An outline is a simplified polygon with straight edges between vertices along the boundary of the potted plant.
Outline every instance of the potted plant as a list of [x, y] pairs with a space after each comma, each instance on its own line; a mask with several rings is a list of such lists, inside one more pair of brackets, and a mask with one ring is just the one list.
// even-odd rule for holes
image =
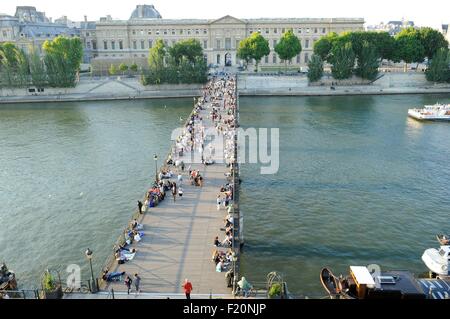
[[46, 299], [61, 299], [63, 294], [61, 285], [55, 279], [51, 273], [47, 270], [44, 274], [42, 278], [42, 288], [43, 298]]
[[268, 294], [269, 298], [272, 299], [281, 299], [282, 293], [282, 287], [280, 283], [273, 283], [270, 288]]

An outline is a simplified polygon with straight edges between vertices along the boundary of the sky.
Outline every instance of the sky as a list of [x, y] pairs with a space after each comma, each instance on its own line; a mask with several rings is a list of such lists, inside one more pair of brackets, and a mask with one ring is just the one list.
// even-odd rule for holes
[[65, 15], [71, 20], [76, 21], [83, 20], [86, 14], [89, 20], [97, 20], [102, 16], [110, 15], [116, 19], [128, 19], [137, 4], [153, 4], [163, 17], [169, 19], [192, 18], [200, 18], [215, 19], [229, 14], [238, 18], [259, 18], [263, 17], [278, 18], [292, 17], [299, 18], [305, 17], [314, 18], [349, 17], [357, 17], [364, 18], [367, 24], [371, 25], [392, 20], [411, 20], [420, 26], [430, 26], [438, 29], [442, 23], [450, 23], [450, 0], [373, 0], [369, 1], [361, 0], [283, 0], [178, 0], [88, 0], [0, 0], [0, 13], [14, 15], [16, 6], [28, 5], [37, 7], [38, 11], [44, 11], [48, 17], [55, 19]]

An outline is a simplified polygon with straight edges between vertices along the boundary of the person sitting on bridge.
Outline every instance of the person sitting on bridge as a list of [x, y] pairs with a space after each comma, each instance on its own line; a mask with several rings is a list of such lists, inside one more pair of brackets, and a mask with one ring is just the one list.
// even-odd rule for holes
[[221, 241], [220, 243], [219, 238], [217, 235], [214, 240], [214, 246], [219, 247], [221, 246]]
[[106, 281], [107, 282], [117, 281], [121, 281], [123, 276], [125, 275], [125, 272], [115, 272], [109, 273], [109, 270], [107, 269], [103, 270], [102, 279]]

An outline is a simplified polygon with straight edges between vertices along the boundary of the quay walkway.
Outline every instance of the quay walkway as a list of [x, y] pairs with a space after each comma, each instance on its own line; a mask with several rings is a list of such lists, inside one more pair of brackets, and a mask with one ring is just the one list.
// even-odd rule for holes
[[[187, 161], [193, 154], [189, 151], [179, 158], [173, 154], [173, 160], [184, 160], [186, 167], [184, 172], [174, 166], [168, 168], [174, 171], [174, 176], [171, 180], [177, 182], [177, 174], [181, 171], [183, 177], [182, 186], [184, 193], [182, 197], [177, 196], [175, 203], [170, 191], [166, 191], [166, 198], [155, 207], [149, 208], [139, 221], [143, 226], [144, 235], [141, 241], [128, 248], [136, 248], [137, 252], [134, 259], [121, 264], [114, 260], [114, 266], [109, 268], [109, 272], [126, 272], [134, 281], [134, 273], [140, 274], [141, 280], [140, 288], [143, 294], [141, 298], [158, 294], [162, 296], [183, 294], [183, 282], [187, 277], [193, 286], [192, 294], [200, 296], [220, 296], [220, 298], [232, 298], [232, 288], [227, 287], [225, 272], [216, 272], [215, 264], [212, 260], [212, 253], [216, 248], [213, 244], [214, 238], [218, 235], [221, 242], [225, 235], [223, 230], [224, 220], [227, 212], [223, 206], [218, 212], [216, 200], [222, 186], [231, 180], [226, 175], [232, 171], [224, 162], [224, 150], [225, 146], [222, 134], [220, 139], [204, 140], [204, 153], [210, 154], [211, 147], [215, 150], [211, 156], [216, 163], [212, 165], [205, 165], [201, 163], [191, 163]], [[201, 125], [207, 130], [214, 127], [214, 123], [210, 117], [212, 106], [209, 97], [198, 115], [202, 117]], [[127, 291], [123, 277], [121, 281], [108, 283], [104, 286], [103, 293], [113, 290], [118, 296]], [[199, 170], [203, 180], [203, 187], [191, 185], [188, 175], [188, 168], [191, 164], [191, 170]], [[219, 112], [224, 120], [229, 118], [221, 99]], [[199, 152], [197, 144], [193, 152]], [[237, 104], [236, 91], [235, 89], [234, 97]], [[201, 134], [199, 130], [195, 130], [196, 135]], [[134, 284], [130, 294], [134, 294]]]

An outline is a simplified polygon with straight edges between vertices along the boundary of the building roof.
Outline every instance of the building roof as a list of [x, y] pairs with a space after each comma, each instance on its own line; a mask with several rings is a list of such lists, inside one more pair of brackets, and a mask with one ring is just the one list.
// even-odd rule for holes
[[67, 27], [63, 25], [47, 24], [26, 24], [21, 26], [20, 33], [25, 35], [27, 37], [34, 38], [45, 37], [43, 38], [50, 37], [54, 37], [62, 34], [71, 35], [79, 35], [79, 30]]
[[129, 20], [102, 20], [97, 24], [104, 25], [122, 25], [126, 24], [137, 25], [184, 25], [188, 24], [193, 25], [202, 25], [219, 23], [225, 19], [232, 19], [237, 22], [240, 22], [244, 24], [271, 24], [275, 23], [284, 24], [306, 24], [351, 23], [355, 23], [364, 24], [364, 18], [273, 18], [243, 19], [238, 19], [231, 16], [227, 16], [217, 19], [151, 19], [136, 18]]
[[161, 19], [162, 17], [158, 11], [157, 11], [153, 5], [137, 5], [130, 18], [130, 20], [137, 19]]

